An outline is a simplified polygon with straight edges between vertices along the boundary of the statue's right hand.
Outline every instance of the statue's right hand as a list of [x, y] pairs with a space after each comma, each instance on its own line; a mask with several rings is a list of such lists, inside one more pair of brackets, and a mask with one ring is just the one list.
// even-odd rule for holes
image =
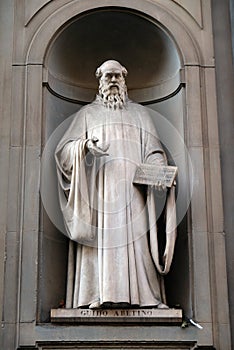
[[86, 144], [86, 146], [88, 150], [93, 156], [98, 157], [107, 156], [110, 154], [106, 151], [108, 150], [110, 145], [109, 144], [103, 145], [102, 146], [102, 147], [97, 146], [98, 140], [99, 142], [98, 138], [94, 137], [91, 138], [93, 139], [89, 139]]

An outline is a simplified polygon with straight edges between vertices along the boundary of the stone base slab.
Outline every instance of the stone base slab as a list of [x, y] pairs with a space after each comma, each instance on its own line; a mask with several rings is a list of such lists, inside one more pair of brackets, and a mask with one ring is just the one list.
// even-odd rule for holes
[[77, 323], [81, 324], [104, 323], [121, 323], [134, 324], [138, 323], [151, 324], [164, 324], [177, 325], [182, 323], [182, 309], [144, 309], [140, 308], [136, 309], [98, 309], [94, 310], [88, 309], [63, 309], [51, 309], [51, 323]]

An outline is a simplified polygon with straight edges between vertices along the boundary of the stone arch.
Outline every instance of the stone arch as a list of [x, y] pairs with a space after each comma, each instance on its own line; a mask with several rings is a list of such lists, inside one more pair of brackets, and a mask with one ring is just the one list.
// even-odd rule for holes
[[[56, 39], [56, 38], [67, 24], [74, 20], [85, 11], [89, 11], [106, 7], [105, 2], [101, 1], [95, 4], [90, 0], [85, 1], [85, 4], [77, 0], [69, 3], [54, 10], [49, 16], [42, 18], [40, 24], [34, 23], [34, 18], [29, 24], [29, 26], [34, 27], [34, 33], [31, 40], [28, 43], [24, 58], [25, 63], [42, 64], [48, 49], [50, 46], [52, 41]], [[112, 0], [108, 2], [108, 8], [115, 7], [129, 9], [141, 12], [141, 13], [149, 16], [161, 24], [168, 33], [173, 39], [181, 56], [182, 64], [200, 64], [204, 61], [196, 39], [188, 27], [178, 18], [165, 5], [155, 4], [146, 0], [136, 0], [133, 7], [131, 0], [124, 1], [122, 0], [118, 1]]]

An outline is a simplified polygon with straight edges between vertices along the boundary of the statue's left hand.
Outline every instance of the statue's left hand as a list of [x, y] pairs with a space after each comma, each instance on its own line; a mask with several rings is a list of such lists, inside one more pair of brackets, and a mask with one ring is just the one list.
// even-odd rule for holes
[[165, 182], [161, 181], [158, 181], [154, 186], [150, 186], [153, 188], [159, 191], [165, 191], [167, 188]]

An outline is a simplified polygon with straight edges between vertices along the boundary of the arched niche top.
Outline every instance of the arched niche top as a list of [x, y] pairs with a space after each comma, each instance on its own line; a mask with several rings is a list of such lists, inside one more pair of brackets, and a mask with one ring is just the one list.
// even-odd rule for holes
[[153, 100], [170, 95], [177, 89], [180, 83], [180, 59], [175, 45], [171, 38], [159, 25], [142, 14], [128, 10], [114, 8], [110, 9], [104, 8], [97, 10], [91, 11], [79, 17], [64, 29], [53, 43], [47, 56], [45, 65], [48, 70], [48, 83], [55, 92], [65, 97], [87, 102], [92, 100], [97, 90], [97, 82], [95, 76], [95, 69], [107, 59], [114, 59], [120, 61], [128, 70], [127, 83], [130, 97], [137, 101]]
[[[53, 43], [69, 23], [76, 21], [78, 17], [83, 15], [87, 11], [101, 10], [106, 8], [106, 1], [102, 0], [87, 0], [83, 1], [75, 0], [63, 5], [57, 2], [57, 9], [54, 2], [53, 11], [48, 14], [42, 11], [37, 14], [29, 24], [28, 29], [30, 32], [29, 40], [26, 46], [26, 50], [22, 61], [26, 64], [44, 64], [49, 51], [53, 45]], [[182, 66], [187, 65], [198, 65], [202, 64], [204, 60], [202, 56], [200, 47], [198, 42], [194, 36], [192, 30], [181, 20], [170, 11], [170, 7], [165, 3], [164, 5], [147, 0], [135, 0], [134, 3], [130, 0], [108, 0], [108, 9], [117, 9], [136, 11], [140, 12], [145, 16], [149, 16], [163, 27], [170, 36], [177, 47]]]

